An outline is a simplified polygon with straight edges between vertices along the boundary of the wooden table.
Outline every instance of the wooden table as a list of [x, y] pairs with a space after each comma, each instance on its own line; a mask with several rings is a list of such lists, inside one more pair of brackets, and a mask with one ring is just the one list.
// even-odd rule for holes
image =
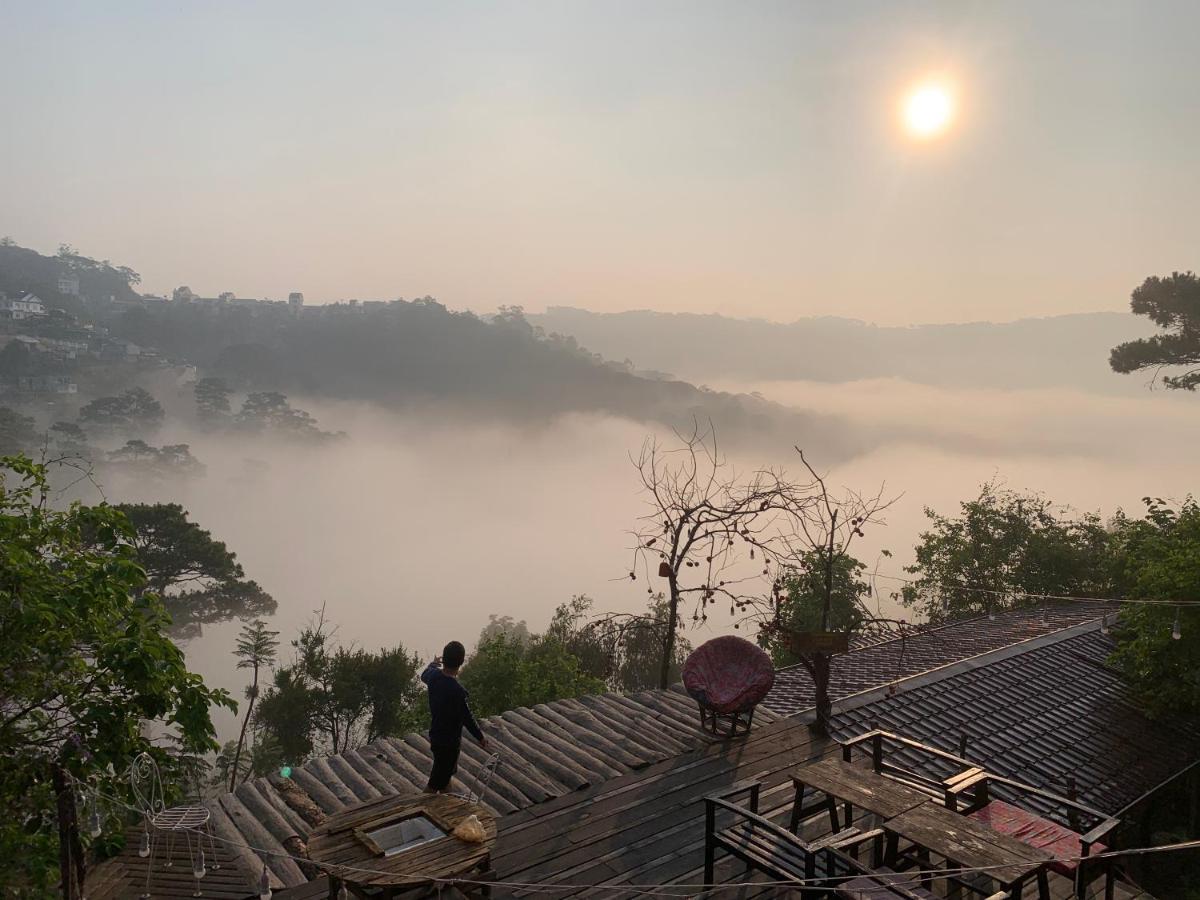
[[[478, 872], [490, 877], [490, 858], [496, 835], [495, 818], [489, 811], [460, 797], [442, 793], [386, 797], [345, 810], [331, 817], [313, 831], [308, 842], [310, 860], [330, 875], [330, 897], [334, 898], [342, 883], [359, 897], [366, 897], [368, 889], [378, 889], [383, 898], [437, 881], [464, 878]], [[415, 815], [425, 815], [446, 834], [388, 857], [372, 849], [362, 833]], [[476, 815], [484, 827], [486, 838], [482, 843], [469, 843], [453, 836], [449, 833], [471, 814]], [[471, 884], [459, 884], [460, 889], [471, 889]]]
[[[794, 796], [790, 828], [794, 834], [801, 819], [824, 807], [829, 813], [833, 834], [852, 824], [853, 811], [855, 807], [878, 816], [882, 819], [889, 819], [928, 802], [929, 795], [866, 768], [848, 763], [836, 757], [827, 757], [817, 761], [801, 766], [792, 773]], [[825, 794], [825, 801], [805, 809], [802, 804], [806, 788]], [[845, 820], [844, 826], [838, 821], [837, 802], [844, 804]]]
[[893, 868], [898, 860], [899, 839], [910, 841], [923, 851], [922, 862], [928, 864], [927, 854], [931, 852], [945, 859], [948, 867], [981, 868], [988, 871], [980, 873], [997, 881], [1013, 900], [1019, 900], [1025, 884], [1036, 877], [1041, 900], [1049, 900], [1047, 868], [1051, 854], [993, 830], [933, 802], [927, 802], [886, 820], [882, 826], [886, 836], [885, 865]]

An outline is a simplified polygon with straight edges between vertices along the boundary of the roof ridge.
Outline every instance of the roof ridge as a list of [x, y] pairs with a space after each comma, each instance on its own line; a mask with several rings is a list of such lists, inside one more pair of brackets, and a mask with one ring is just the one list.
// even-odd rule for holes
[[[892, 636], [874, 642], [851, 648], [848, 652], [838, 656], [845, 657], [923, 636], [936, 634], [945, 630], [983, 621], [1000, 621], [1000, 617], [1013, 618], [1017, 614], [1029, 613], [1041, 607], [1025, 607], [1004, 611], [994, 620], [987, 614], [981, 614], [938, 624], [928, 627], [918, 626], [911, 632]], [[1071, 609], [1081, 604], [1109, 607], [1118, 601], [1087, 600], [1085, 601], [1072, 601]], [[1053, 634], [1082, 623], [1063, 623], [1059, 627], [1048, 630], [1045, 634]], [[801, 662], [776, 669], [776, 673], [787, 672], [804, 666]], [[1023, 638], [1002, 646], [1011, 646], [1022, 642]], [[1065, 609], [1068, 604], [1055, 604]], [[1084, 621], [1093, 621], [1100, 615]]]

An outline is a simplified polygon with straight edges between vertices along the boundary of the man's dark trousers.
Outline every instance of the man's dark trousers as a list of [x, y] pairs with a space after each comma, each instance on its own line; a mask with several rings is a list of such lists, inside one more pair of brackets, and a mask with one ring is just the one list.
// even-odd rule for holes
[[428, 791], [445, 791], [456, 771], [461, 747], [461, 742], [451, 745], [440, 746], [436, 745], [431, 746], [433, 758], [433, 765], [428, 784]]

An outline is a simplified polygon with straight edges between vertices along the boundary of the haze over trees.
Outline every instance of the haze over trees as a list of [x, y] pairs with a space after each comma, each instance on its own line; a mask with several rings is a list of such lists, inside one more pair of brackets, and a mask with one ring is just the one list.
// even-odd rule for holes
[[1131, 314], [1106, 312], [1019, 319], [1011, 322], [885, 326], [836, 317], [812, 317], [786, 323], [712, 315], [634, 310], [616, 313], [603, 313], [565, 307], [549, 307], [545, 313], [528, 315], [529, 322], [548, 331], [573, 335], [577, 341], [608, 358], [629, 360], [640, 369], [665, 371], [696, 383], [722, 381], [738, 383], [784, 380], [836, 383], [876, 378], [895, 378], [921, 384], [955, 387], [1035, 388], [1068, 387], [1106, 394], [1134, 394], [1138, 388], [1107, 372], [1104, 362], [1112, 345], [1133, 335], [1153, 333]]

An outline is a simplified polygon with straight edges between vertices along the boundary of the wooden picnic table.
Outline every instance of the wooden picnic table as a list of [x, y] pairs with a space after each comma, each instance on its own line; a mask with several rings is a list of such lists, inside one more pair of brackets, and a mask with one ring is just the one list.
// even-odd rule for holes
[[922, 864], [928, 865], [928, 852], [946, 859], [948, 868], [968, 868], [985, 870], [979, 873], [998, 882], [1013, 900], [1019, 900], [1025, 885], [1036, 877], [1040, 900], [1050, 900], [1047, 871], [1051, 854], [993, 830], [971, 819], [932, 802], [927, 802], [887, 819], [882, 825], [886, 838], [884, 866], [894, 867], [899, 857], [899, 840], [904, 839], [921, 849]]
[[[789, 830], [795, 833], [801, 819], [823, 808], [828, 809], [832, 830], [836, 833], [852, 824], [853, 809], [857, 808], [887, 820], [930, 801], [929, 795], [868, 769], [832, 756], [797, 767], [791, 775], [795, 793]], [[805, 790], [824, 793], [825, 800], [807, 808], [802, 806]], [[843, 804], [846, 823], [840, 823], [837, 808], [839, 801]]]
[[[341, 883], [357, 896], [364, 897], [375, 888], [385, 898], [409, 889], [469, 876], [482, 871], [484, 877], [490, 876], [491, 851], [497, 835], [494, 815], [482, 806], [457, 796], [445, 794], [390, 795], [350, 808], [331, 817], [315, 829], [308, 839], [308, 852], [312, 862], [330, 875], [330, 899], [335, 898]], [[425, 816], [445, 834], [387, 857], [372, 845], [368, 833], [413, 816]], [[484, 828], [486, 839], [481, 843], [471, 843], [453, 836], [451, 832], [471, 814], [477, 815]], [[473, 886], [465, 881], [458, 886], [468, 890]]]

